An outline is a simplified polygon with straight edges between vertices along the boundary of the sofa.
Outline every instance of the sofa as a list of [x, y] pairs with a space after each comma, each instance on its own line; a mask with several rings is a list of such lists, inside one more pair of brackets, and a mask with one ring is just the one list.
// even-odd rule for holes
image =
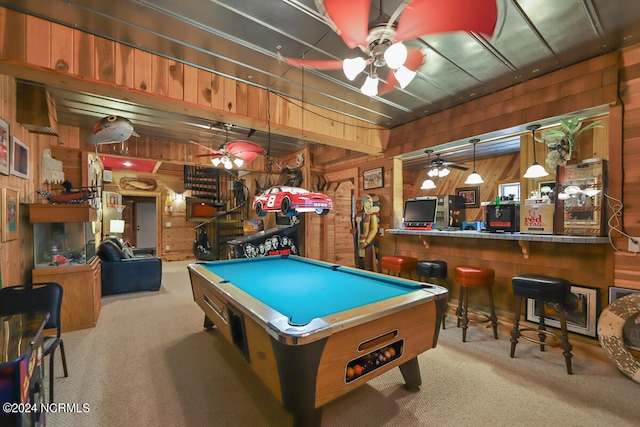
[[158, 291], [161, 285], [162, 273], [162, 259], [145, 254], [137, 255], [128, 248], [123, 247], [119, 240], [114, 238], [105, 238], [98, 247], [97, 254], [101, 261], [102, 296], [143, 291]]

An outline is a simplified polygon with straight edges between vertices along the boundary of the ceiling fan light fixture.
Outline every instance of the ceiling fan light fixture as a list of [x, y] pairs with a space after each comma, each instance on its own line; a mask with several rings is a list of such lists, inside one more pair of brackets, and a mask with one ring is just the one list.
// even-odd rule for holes
[[376, 96], [378, 93], [378, 84], [379, 80], [376, 74], [371, 74], [366, 78], [365, 82], [361, 88], [362, 93], [368, 96]]
[[451, 170], [445, 167], [438, 170], [438, 177], [443, 178], [441, 177], [445, 177], [450, 174]]
[[436, 188], [434, 181], [428, 178], [424, 180], [421, 186], [422, 191], [423, 190], [434, 189]]
[[212, 158], [211, 160], [212, 164], [216, 167], [221, 163], [221, 160], [220, 159], [216, 157], [217, 158]]
[[417, 73], [409, 69], [403, 65], [398, 68], [398, 69], [394, 71], [394, 75], [399, 84], [399, 85], [403, 90], [413, 79]]
[[237, 157], [233, 159], [233, 163], [238, 167], [242, 167], [244, 164], [244, 160], [240, 158]]
[[365, 68], [367, 64], [365, 59], [361, 57], [357, 57], [355, 58], [348, 58], [343, 61], [343, 71], [346, 77], [352, 82]]
[[385, 50], [384, 55], [384, 59], [388, 67], [395, 70], [403, 66], [408, 56], [408, 52], [406, 46], [402, 43], [398, 42], [393, 44]]

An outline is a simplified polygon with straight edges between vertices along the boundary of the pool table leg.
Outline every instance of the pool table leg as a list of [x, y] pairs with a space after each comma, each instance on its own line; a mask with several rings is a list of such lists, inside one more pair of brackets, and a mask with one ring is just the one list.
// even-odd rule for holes
[[421, 376], [417, 356], [400, 365], [399, 366], [401, 372], [405, 381], [405, 388], [410, 391], [418, 391], [422, 383], [421, 380]]
[[204, 322], [203, 327], [206, 329], [213, 329], [215, 328], [215, 324], [205, 315], [204, 318]]
[[293, 413], [294, 420], [293, 425], [295, 427], [321, 427], [322, 408], [317, 408], [311, 412], [305, 413]]

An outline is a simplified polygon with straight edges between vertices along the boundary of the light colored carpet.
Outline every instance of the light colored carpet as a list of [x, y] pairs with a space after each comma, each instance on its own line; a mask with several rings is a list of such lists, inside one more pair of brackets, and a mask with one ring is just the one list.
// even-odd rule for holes
[[[186, 265], [190, 262], [163, 263], [163, 283], [161, 291], [105, 297], [97, 327], [63, 334], [70, 376], [63, 378], [59, 354], [56, 355], [56, 402], [67, 404], [88, 404], [89, 412], [60, 412], [47, 415], [47, 425], [56, 426], [291, 426], [292, 418], [249, 369], [242, 357], [215, 332], [202, 329], [203, 313], [193, 301]], [[402, 375], [396, 368], [324, 407], [322, 426], [526, 426], [555, 425], [583, 427], [594, 426], [637, 426], [640, 419], [640, 386], [619, 372], [600, 348], [574, 341], [574, 376], [567, 375], [560, 348], [551, 348], [542, 354], [534, 344], [519, 343], [514, 360], [509, 357], [508, 329], [504, 325], [499, 340], [494, 340], [490, 331], [479, 326], [471, 326], [467, 342], [462, 344], [460, 331], [449, 317], [447, 329], [441, 332], [438, 347], [419, 356], [423, 385], [418, 393], [404, 391]]]

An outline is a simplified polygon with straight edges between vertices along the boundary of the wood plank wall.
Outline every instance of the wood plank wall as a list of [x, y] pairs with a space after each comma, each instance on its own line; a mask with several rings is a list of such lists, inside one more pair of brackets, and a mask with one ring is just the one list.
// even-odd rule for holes
[[[319, 141], [327, 145], [371, 153], [381, 153], [389, 134], [387, 130], [346, 116], [338, 120], [333, 112], [308, 104], [302, 105], [294, 100], [188, 65], [173, 61], [124, 45], [35, 17], [0, 8], [0, 59], [0, 72], [11, 75], [19, 67], [30, 66], [30, 71], [20, 70], [23, 78], [55, 86], [82, 87], [99, 85], [100, 94], [123, 97], [162, 109], [228, 122], [254, 129], [267, 131], [270, 127], [272, 132], [304, 140]], [[154, 142], [139, 150], [140, 157], [161, 159], [160, 154], [168, 148]], [[171, 160], [190, 161], [184, 154], [170, 150]], [[80, 138], [81, 146], [73, 148], [90, 149], [84, 139]], [[99, 88], [91, 88], [95, 94]]]
[[[620, 107], [615, 110], [615, 116], [622, 124], [621, 130], [616, 136], [615, 152], [619, 154], [620, 161], [615, 170], [610, 167], [610, 179], [619, 179], [622, 183], [620, 191], [614, 195], [619, 199], [609, 201], [621, 212], [611, 222], [628, 235], [635, 237], [640, 237], [640, 170], [638, 166], [640, 162], [640, 46], [637, 45], [621, 51], [620, 70]], [[614, 285], [627, 288], [640, 289], [640, 265], [637, 254], [633, 255], [626, 252], [628, 237], [619, 233], [614, 233], [614, 243], [620, 251], [614, 251]]]

